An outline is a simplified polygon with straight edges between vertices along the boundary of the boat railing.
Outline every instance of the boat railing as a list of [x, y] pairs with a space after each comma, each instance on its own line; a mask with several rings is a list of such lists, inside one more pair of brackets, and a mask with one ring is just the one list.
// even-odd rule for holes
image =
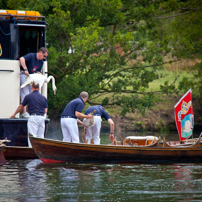
[[11, 142], [11, 141], [7, 139], [2, 139], [4, 140], [0, 140], [0, 145], [4, 144], [5, 143]]
[[202, 144], [200, 136], [199, 137], [199, 138], [188, 139], [183, 141], [170, 141], [166, 142], [166, 141], [164, 142], [163, 147], [171, 147], [175, 148], [173, 147], [180, 148], [194, 147], [198, 147], [201, 143]]

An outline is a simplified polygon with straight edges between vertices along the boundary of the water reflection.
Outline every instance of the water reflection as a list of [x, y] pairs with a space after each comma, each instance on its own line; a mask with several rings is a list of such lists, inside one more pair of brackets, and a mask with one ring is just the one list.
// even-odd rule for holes
[[[155, 201], [202, 201], [202, 164], [134, 164], [105, 164], [91, 163], [81, 164], [70, 163], [48, 164], [44, 164], [38, 159], [33, 160], [8, 160], [6, 165], [0, 167], [0, 201], [68, 201]], [[131, 135], [148, 135], [165, 136], [167, 140], [178, 140], [178, 135], [175, 133], [162, 134], [148, 133], [136, 133], [126, 133], [116, 134], [119, 140]], [[106, 144], [110, 143], [109, 134], [101, 132], [101, 143]], [[60, 134], [58, 137], [58, 131], [54, 131], [49, 138], [56, 139], [60, 139]]]
[[14, 201], [14, 198], [18, 193], [20, 189], [19, 182], [19, 177], [18, 173], [19, 171], [17, 166], [15, 165], [10, 164], [8, 170], [8, 167], [4, 165], [5, 166], [0, 166], [0, 195], [1, 201]]
[[157, 164], [99, 164], [95, 163], [85, 164], [61, 163], [57, 164], [44, 164], [38, 159], [34, 160], [24, 160], [8, 161], [6, 165], [0, 167], [0, 193], [1, 201], [85, 201], [156, 201], [200, 201], [202, 198], [202, 164], [171, 164], [169, 165]]

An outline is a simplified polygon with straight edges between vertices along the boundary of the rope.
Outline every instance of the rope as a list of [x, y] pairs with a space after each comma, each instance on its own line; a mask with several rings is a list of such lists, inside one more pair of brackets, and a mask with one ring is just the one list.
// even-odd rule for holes
[[11, 17], [14, 21], [14, 23], [10, 33], [6, 34], [2, 29], [0, 25], [0, 28], [1, 32], [5, 35], [11, 35], [13, 31], [16, 20], [12, 15]]

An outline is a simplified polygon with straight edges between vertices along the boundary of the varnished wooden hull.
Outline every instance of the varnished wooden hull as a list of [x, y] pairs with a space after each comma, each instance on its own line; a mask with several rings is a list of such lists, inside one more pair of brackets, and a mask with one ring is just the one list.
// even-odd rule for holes
[[4, 155], [4, 151], [5, 145], [1, 144], [3, 145], [0, 145], [0, 165], [2, 165], [6, 164], [6, 161]]
[[133, 146], [117, 145], [97, 145], [81, 143], [70, 143], [47, 139], [43, 139], [30, 136], [30, 140], [32, 144], [33, 148], [38, 156], [44, 163], [67, 162], [119, 162], [117, 163], [126, 162], [165, 162], [202, 162], [202, 147], [201, 143], [194, 144], [190, 147], [168, 147], [164, 144], [153, 145], [152, 147], [148, 146], [137, 147]]
[[[27, 127], [27, 123], [28, 119], [26, 118], [16, 118], [12, 119], [8, 118], [0, 118], [0, 140], [4, 140], [7, 139], [11, 141], [4, 144], [6, 145], [6, 146], [4, 150], [4, 155], [6, 159], [31, 159], [38, 158], [33, 149], [28, 147], [27, 134], [28, 132]], [[47, 127], [50, 121], [50, 119], [45, 119], [45, 124], [46, 128], [45, 132], [45, 136], [46, 134]]]
[[12, 146], [6, 146], [4, 149], [4, 155], [6, 159], [34, 159], [38, 158], [38, 157], [33, 149], [33, 148], [28, 147]]

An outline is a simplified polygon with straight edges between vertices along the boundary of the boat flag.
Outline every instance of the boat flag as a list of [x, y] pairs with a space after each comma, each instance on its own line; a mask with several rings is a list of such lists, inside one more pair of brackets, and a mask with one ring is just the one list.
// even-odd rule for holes
[[192, 93], [191, 89], [186, 92], [174, 107], [175, 111], [175, 120], [178, 132], [180, 139], [180, 141], [188, 139], [193, 133], [194, 121], [194, 116], [192, 104], [192, 100], [191, 93]]

